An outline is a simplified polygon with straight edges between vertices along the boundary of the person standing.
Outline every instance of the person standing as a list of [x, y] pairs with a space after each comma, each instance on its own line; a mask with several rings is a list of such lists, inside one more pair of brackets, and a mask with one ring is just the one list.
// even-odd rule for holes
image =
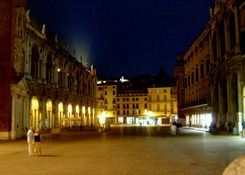
[[28, 154], [29, 156], [33, 155], [33, 140], [34, 142], [33, 135], [34, 134], [31, 126], [27, 133], [27, 137], [28, 149]]
[[34, 152], [36, 156], [39, 155], [41, 155], [41, 136], [40, 131], [41, 130], [37, 129], [34, 134]]

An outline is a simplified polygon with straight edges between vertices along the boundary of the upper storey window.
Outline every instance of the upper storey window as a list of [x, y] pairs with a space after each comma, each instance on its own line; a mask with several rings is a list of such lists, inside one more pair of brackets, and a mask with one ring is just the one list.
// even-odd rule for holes
[[46, 79], [47, 83], [51, 83], [53, 78], [53, 69], [52, 58], [50, 54], [47, 59], [46, 70]]
[[38, 48], [39, 47], [35, 46], [32, 48], [31, 63], [31, 76], [34, 78], [38, 78], [39, 76], [39, 53]]

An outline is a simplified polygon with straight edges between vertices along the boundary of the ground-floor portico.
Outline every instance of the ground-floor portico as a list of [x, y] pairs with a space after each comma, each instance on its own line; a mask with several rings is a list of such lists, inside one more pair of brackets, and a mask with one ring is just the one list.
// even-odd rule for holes
[[79, 97], [70, 95], [65, 91], [57, 91], [57, 89], [38, 86], [31, 84], [23, 78], [18, 84], [11, 86], [11, 130], [1, 131], [0, 134], [0, 139], [13, 139], [20, 138], [26, 135], [27, 130], [31, 127], [34, 129], [40, 129], [44, 132], [52, 132], [52, 130], [59, 130], [69, 128], [76, 128], [96, 126], [98, 122], [95, 116], [95, 104], [94, 100], [87, 97]]

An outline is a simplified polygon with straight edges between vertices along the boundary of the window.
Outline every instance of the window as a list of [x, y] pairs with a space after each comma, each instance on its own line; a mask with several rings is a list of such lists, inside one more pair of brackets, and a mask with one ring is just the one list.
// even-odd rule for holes
[[206, 72], [208, 73], [210, 69], [210, 59], [207, 59], [206, 62]]
[[152, 101], [152, 97], [150, 95], [149, 97], [149, 101], [151, 102]]
[[157, 104], [157, 111], [160, 111], [160, 106], [161, 105]]
[[51, 55], [49, 55], [47, 59], [46, 68], [46, 79], [47, 83], [51, 83], [53, 78], [53, 67]]
[[201, 79], [204, 79], [204, 65], [202, 63], [200, 68], [201, 70]]
[[157, 96], [157, 100], [159, 103], [160, 99], [159, 95], [157, 95]]
[[194, 72], [192, 72], [191, 75], [191, 83], [194, 84]]
[[136, 104], [136, 109], [139, 109], [139, 104]]
[[198, 66], [196, 69], [196, 82], [199, 81], [199, 75]]
[[39, 47], [35, 46], [32, 48], [31, 63], [31, 74], [33, 78], [38, 78], [39, 74], [39, 53], [38, 48]]

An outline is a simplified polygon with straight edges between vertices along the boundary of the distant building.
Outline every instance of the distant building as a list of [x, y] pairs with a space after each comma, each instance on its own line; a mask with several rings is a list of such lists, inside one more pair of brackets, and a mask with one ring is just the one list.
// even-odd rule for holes
[[175, 119], [177, 118], [177, 98], [176, 94], [175, 87], [155, 87], [156, 85], [165, 84], [172, 84], [164, 82], [160, 83], [156, 77], [146, 77], [134, 77], [127, 80], [123, 79], [117, 80], [102, 80], [97, 83], [97, 117], [102, 119], [99, 121], [108, 123], [119, 124], [142, 125], [157, 125], [155, 124], [163, 125], [161, 124], [169, 125], [172, 118]]
[[[98, 117], [99, 120], [100, 118], [100, 123], [104, 123], [103, 124], [107, 122], [111, 123], [115, 123], [116, 121], [116, 115], [117, 109], [116, 111], [117, 88], [117, 84], [114, 82], [110, 82], [107, 80], [106, 82], [102, 82], [97, 84], [96, 97], [96, 113]], [[106, 120], [105, 118], [106, 115]]]
[[25, 0], [8, 0], [0, 2], [0, 15], [5, 17], [0, 18], [0, 45], [1, 49], [0, 56], [0, 83], [1, 81], [0, 92], [1, 96], [0, 101], [0, 139], [14, 139], [22, 137], [26, 135], [26, 129], [30, 127], [42, 129], [48, 132], [56, 129], [90, 126], [96, 123], [95, 113], [96, 97], [95, 99], [96, 85], [96, 70], [85, 66], [68, 53], [67, 46], [58, 36], [47, 31], [46, 25], [40, 25], [34, 21], [30, 15], [30, 11], [25, 9]]
[[234, 132], [237, 133], [243, 128], [241, 124], [245, 119], [245, 92], [244, 83], [245, 75], [244, 71], [245, 46], [245, 4], [244, 0], [216, 0], [210, 7], [210, 20], [197, 38], [187, 50], [182, 54], [180, 54], [177, 60], [175, 70], [177, 94], [178, 96], [178, 107], [179, 117], [186, 118], [186, 124], [191, 126], [207, 128], [211, 125], [221, 129], [227, 129], [228, 123], [234, 127]]
[[148, 110], [147, 108], [148, 116], [150, 117], [154, 117], [156, 120], [156, 124], [167, 124], [167, 125], [171, 122], [175, 120], [177, 120], [178, 116], [177, 111], [177, 97], [175, 89], [175, 87], [151, 87], [153, 88], [148, 88]]

